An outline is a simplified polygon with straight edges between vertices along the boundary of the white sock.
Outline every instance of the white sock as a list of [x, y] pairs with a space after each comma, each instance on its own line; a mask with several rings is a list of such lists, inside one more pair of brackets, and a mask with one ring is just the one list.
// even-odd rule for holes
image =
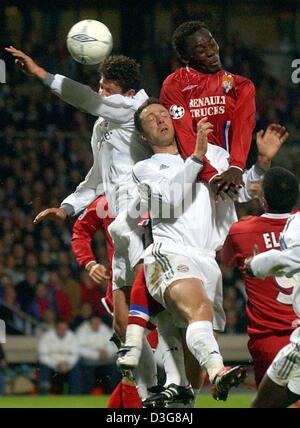
[[146, 399], [149, 395], [148, 389], [157, 384], [157, 369], [156, 364], [154, 358], [153, 352], [147, 340], [144, 337], [143, 341], [143, 345], [142, 352], [139, 364], [137, 368], [133, 371], [136, 385], [138, 393], [142, 401]]
[[224, 367], [223, 363], [223, 359], [220, 353], [219, 347], [217, 342], [213, 334], [212, 322], [206, 321], [197, 321], [189, 325], [186, 332], [186, 342], [188, 347], [190, 351], [195, 357], [198, 361], [200, 365], [205, 367], [208, 373], [211, 383], [218, 371]]
[[145, 329], [142, 327], [136, 324], [130, 324], [127, 326], [126, 333], [126, 337], [125, 346], [135, 346], [140, 349], [142, 348], [143, 344], [143, 338], [145, 333]]
[[165, 385], [167, 386], [173, 383], [180, 386], [188, 386], [189, 382], [186, 376], [184, 354], [181, 334], [179, 328], [175, 327], [171, 317], [166, 310], [157, 317], [157, 322], [159, 337], [159, 345], [166, 375], [166, 380]]

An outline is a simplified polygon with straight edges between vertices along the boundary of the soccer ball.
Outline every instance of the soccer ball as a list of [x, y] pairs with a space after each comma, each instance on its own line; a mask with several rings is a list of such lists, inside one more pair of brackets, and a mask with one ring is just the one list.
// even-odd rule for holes
[[75, 24], [70, 30], [67, 36], [67, 41], [66, 41], [68, 50], [72, 57], [78, 62], [89, 65], [97, 64], [103, 61], [111, 52], [113, 45], [113, 40], [109, 29], [102, 23], [96, 20], [86, 19], [88, 20], [83, 20]]

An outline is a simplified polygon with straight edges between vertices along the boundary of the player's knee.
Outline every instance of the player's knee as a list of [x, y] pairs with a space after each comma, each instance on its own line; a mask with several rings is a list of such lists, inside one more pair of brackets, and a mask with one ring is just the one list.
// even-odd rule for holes
[[193, 307], [190, 308], [189, 313], [190, 321], [211, 320], [213, 319], [213, 310], [210, 303], [207, 301], [203, 301], [199, 306]]

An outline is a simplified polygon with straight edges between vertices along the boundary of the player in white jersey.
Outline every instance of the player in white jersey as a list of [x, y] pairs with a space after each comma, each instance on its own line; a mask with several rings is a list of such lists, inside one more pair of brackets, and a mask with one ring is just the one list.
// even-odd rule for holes
[[[134, 124], [134, 114], [137, 109], [148, 97], [143, 89], [138, 90], [140, 79], [139, 65], [132, 59], [121, 55], [108, 57], [101, 65], [101, 76], [99, 94], [86, 86], [58, 74], [52, 75], [38, 65], [28, 56], [23, 52], [12, 47], [5, 49], [14, 56], [23, 70], [43, 81], [55, 94], [68, 103], [87, 112], [100, 117], [95, 123], [91, 142], [94, 157], [93, 166], [82, 183], [77, 187], [76, 191], [67, 197], [62, 203], [61, 208], [51, 208], [42, 212], [36, 217], [35, 222], [40, 221], [49, 216], [65, 219], [67, 214], [77, 214], [84, 209], [100, 194], [104, 191], [107, 197], [111, 216], [120, 215], [127, 210], [128, 205], [133, 198], [136, 187], [133, 181], [131, 172], [134, 164], [138, 161], [149, 157], [150, 152], [149, 148], [137, 139]], [[136, 230], [125, 230], [120, 241], [114, 243], [113, 279], [114, 329], [120, 338], [124, 338], [128, 315], [128, 305], [131, 286], [135, 276], [134, 267], [138, 264], [143, 248], [141, 237]], [[144, 356], [148, 353], [150, 362], [153, 353], [144, 341]], [[131, 247], [128, 245], [129, 235]], [[145, 372], [150, 375], [150, 369]]]
[[[300, 399], [300, 319], [295, 322], [295, 327], [298, 326], [290, 336], [290, 344], [284, 347], [277, 355], [267, 371], [260, 385], [256, 396], [252, 404], [253, 408], [270, 408], [287, 407], [293, 403]], [[250, 275], [260, 278], [264, 278], [270, 275], [275, 276], [283, 276], [290, 277], [294, 276], [296, 283], [294, 286], [292, 297], [295, 314], [300, 318], [300, 218], [300, 213], [297, 213], [288, 220], [280, 238], [280, 243], [281, 251], [274, 249], [254, 256], [245, 260], [246, 272]]]
[[[156, 99], [150, 99], [135, 113], [136, 127], [155, 153], [150, 159], [138, 163], [133, 169], [133, 174], [138, 186], [143, 204], [150, 208], [154, 243], [147, 248], [144, 254], [144, 262], [147, 285], [151, 295], [174, 315], [174, 324], [181, 327], [187, 326], [186, 340], [188, 347], [199, 363], [207, 369], [211, 382], [215, 385], [217, 398], [226, 399], [230, 386], [239, 383], [243, 376], [239, 366], [229, 370], [223, 366], [223, 360], [212, 330], [224, 330], [225, 319], [222, 303], [222, 291], [221, 272], [215, 260], [215, 250], [221, 248], [231, 225], [237, 219], [233, 201], [229, 199], [216, 203], [215, 198], [206, 184], [196, 183], [198, 175], [202, 168], [204, 155], [220, 173], [228, 168], [228, 153], [220, 147], [207, 144], [207, 136], [212, 130], [212, 126], [206, 118], [199, 121], [195, 153], [184, 162], [178, 152], [172, 122], [168, 112]], [[241, 202], [251, 199], [250, 187], [253, 182], [258, 181], [264, 170], [270, 166], [270, 161], [286, 138], [281, 133], [281, 126], [275, 146], [269, 146], [265, 140], [260, 143], [257, 164], [244, 174], [245, 188], [241, 189], [238, 196]]]

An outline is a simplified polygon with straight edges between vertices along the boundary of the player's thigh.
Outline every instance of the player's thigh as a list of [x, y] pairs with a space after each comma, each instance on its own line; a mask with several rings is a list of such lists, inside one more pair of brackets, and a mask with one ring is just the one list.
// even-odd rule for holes
[[257, 393], [251, 405], [252, 408], [285, 408], [296, 401], [297, 401], [297, 397], [288, 390], [287, 386], [281, 386], [272, 381], [266, 373], [261, 382]]
[[203, 305], [207, 306], [207, 310], [209, 313], [209, 317], [212, 317], [212, 310], [211, 305], [209, 301], [202, 281], [198, 278], [188, 278], [175, 281], [167, 288], [164, 295], [164, 299], [166, 303], [168, 309], [172, 312], [179, 312], [185, 319], [189, 319], [192, 314], [196, 314], [203, 311]]

